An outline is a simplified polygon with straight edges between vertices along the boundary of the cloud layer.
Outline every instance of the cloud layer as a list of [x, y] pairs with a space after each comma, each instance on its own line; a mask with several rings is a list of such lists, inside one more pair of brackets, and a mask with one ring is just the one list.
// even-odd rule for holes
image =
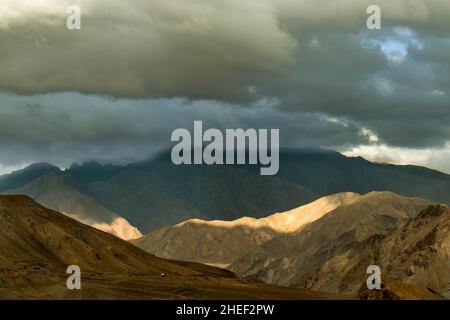
[[[353, 76], [355, 80], [368, 80], [370, 73], [385, 67], [387, 62], [376, 48], [361, 48], [358, 35], [365, 30], [366, 8], [372, 1], [360, 0], [337, 1], [285, 0], [258, 0], [240, 1], [236, 0], [196, 1], [133, 0], [129, 1], [85, 0], [76, 1], [82, 10], [82, 31], [70, 31], [65, 28], [66, 8], [72, 1], [3, 0], [0, 12], [0, 42], [5, 45], [0, 55], [1, 78], [0, 87], [20, 93], [42, 93], [58, 91], [73, 91], [131, 97], [174, 97], [185, 96], [192, 99], [205, 98], [234, 101], [244, 101], [258, 98], [253, 89], [263, 95], [283, 96], [307, 77], [322, 78], [331, 74]], [[448, 36], [450, 5], [447, 0], [379, 1], [382, 10], [383, 26], [386, 30], [398, 24], [420, 32]], [[434, 38], [436, 47], [444, 45]]]
[[170, 138], [172, 131], [178, 128], [186, 128], [191, 130], [194, 120], [202, 120], [205, 127], [220, 128], [281, 128], [281, 142], [283, 146], [324, 146], [333, 147], [347, 140], [353, 144], [368, 142], [369, 138], [358, 134], [359, 128], [342, 124], [317, 114], [298, 113], [293, 117], [278, 110], [268, 101], [261, 101], [243, 109], [230, 104], [206, 101], [191, 102], [181, 99], [150, 99], [144, 100], [122, 99], [112, 99], [105, 97], [89, 96], [73, 93], [66, 93], [26, 97], [20, 97], [10, 94], [0, 94], [0, 147], [3, 151], [0, 155], [0, 162], [10, 167], [26, 159], [37, 161], [51, 161], [65, 167], [75, 160], [81, 161], [93, 159], [108, 162], [125, 162], [145, 159], [161, 149], [168, 148], [171, 144]]
[[[4, 165], [23, 159], [34, 159], [46, 154], [66, 159], [62, 154], [68, 150], [77, 150], [76, 158], [103, 156], [125, 160], [137, 157], [131, 145], [139, 142], [149, 148], [162, 146], [173, 125], [188, 126], [190, 120], [203, 119], [212, 123], [260, 127], [279, 127], [285, 132], [283, 140], [286, 145], [313, 145], [331, 147], [350, 152], [359, 152], [380, 159], [386, 150], [396, 150], [392, 155], [419, 150], [447, 150], [450, 139], [450, 2], [446, 0], [381, 0], [382, 30], [371, 31], [366, 28], [366, 9], [373, 0], [247, 0], [191, 0], [133, 0], [127, 1], [89, 0], [3, 0], [0, 5], [0, 88], [1, 144], [8, 147], [10, 160], [5, 156], [0, 160]], [[65, 26], [67, 5], [77, 3], [82, 9], [82, 30], [70, 32]], [[429, 163], [448, 163], [448, 152], [441, 152], [438, 160]], [[403, 156], [391, 156], [393, 161]]]

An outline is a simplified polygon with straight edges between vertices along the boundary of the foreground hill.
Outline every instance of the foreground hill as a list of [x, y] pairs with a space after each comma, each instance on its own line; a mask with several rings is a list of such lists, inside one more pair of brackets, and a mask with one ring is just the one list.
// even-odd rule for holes
[[397, 280], [389, 278], [383, 278], [381, 286], [381, 290], [369, 290], [364, 282], [358, 292], [358, 298], [362, 300], [445, 300], [445, 297], [437, 293], [433, 290], [429, 288], [425, 288], [407, 283]]
[[93, 197], [85, 193], [87, 189], [73, 177], [71, 175], [52, 171], [52, 172], [44, 174], [19, 188], [6, 191], [4, 194], [15, 194], [28, 195], [41, 204], [52, 209], [63, 213], [72, 218], [101, 230], [112, 234], [126, 240], [138, 238], [141, 234], [138, 229], [134, 227], [126, 220], [122, 217], [108, 210]]
[[[80, 223], [62, 214], [43, 207], [26, 196], [0, 196], [0, 299], [54, 299], [73, 298], [94, 299], [129, 298], [152, 299], [245, 299], [313, 299], [340, 298], [341, 296], [323, 294], [310, 291], [283, 288], [250, 281], [238, 280], [228, 271], [195, 263], [179, 262], [158, 258], [145, 252], [129, 243], [113, 236]], [[70, 265], [80, 265], [82, 278], [81, 282], [82, 290], [67, 290], [66, 285], [66, 268]]]
[[155, 231], [131, 242], [143, 249], [158, 256], [180, 260], [193, 261], [224, 267], [228, 266], [237, 259], [249, 253], [260, 245], [278, 236], [300, 230], [307, 224], [317, 220], [337, 207], [357, 201], [360, 195], [352, 193], [341, 193], [336, 195], [326, 196], [311, 203], [289, 211], [274, 214], [265, 218], [258, 219], [246, 217], [231, 221], [208, 221], [196, 219], [186, 221], [180, 224]]

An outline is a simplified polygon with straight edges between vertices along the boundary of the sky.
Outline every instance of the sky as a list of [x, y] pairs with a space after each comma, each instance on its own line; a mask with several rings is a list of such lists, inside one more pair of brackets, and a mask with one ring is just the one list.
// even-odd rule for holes
[[[171, 145], [170, 134], [176, 128], [192, 128], [194, 120], [202, 120], [205, 127], [224, 128], [279, 128], [281, 147], [321, 147], [339, 151], [349, 156], [362, 156], [371, 161], [421, 165], [450, 173], [450, 0], [379, 0], [382, 27], [379, 31], [366, 28], [367, 8], [373, 0], [133, 0], [0, 0], [0, 174], [34, 162], [48, 162], [64, 167], [75, 161], [95, 160], [103, 162], [124, 163], [141, 160]], [[66, 28], [67, 6], [75, 4], [81, 8], [81, 30], [70, 30]]]

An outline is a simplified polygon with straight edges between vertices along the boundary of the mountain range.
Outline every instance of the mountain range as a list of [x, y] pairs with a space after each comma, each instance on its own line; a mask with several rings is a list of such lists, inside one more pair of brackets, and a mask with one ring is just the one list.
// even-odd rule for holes
[[[75, 163], [68, 169], [62, 170], [49, 164], [35, 164], [21, 170], [0, 177], [0, 193], [8, 194], [19, 193], [28, 195], [45, 205], [94, 226], [102, 226], [103, 230], [109, 231], [126, 239], [136, 238], [140, 232], [144, 234], [194, 218], [206, 220], [234, 220], [243, 217], [261, 218], [276, 212], [284, 212], [328, 195], [343, 192], [363, 194], [373, 191], [391, 191], [405, 196], [425, 198], [438, 203], [450, 204], [450, 175], [422, 167], [372, 163], [362, 158], [347, 157], [337, 152], [317, 149], [282, 149], [280, 153], [280, 170], [277, 176], [259, 176], [259, 166], [245, 165], [226, 166], [222, 165], [185, 165], [177, 166], [171, 163], [170, 152], [164, 152], [147, 161], [120, 166], [93, 162]], [[71, 201], [78, 198], [82, 201]]]
[[405, 197], [389, 192], [371, 192], [364, 195], [353, 193], [341, 193], [325, 197], [293, 210], [274, 214], [262, 219], [244, 218], [233, 221], [211, 221], [191, 220], [155, 231], [132, 242], [147, 251], [163, 257], [200, 262], [227, 268], [243, 278], [259, 279], [272, 284], [329, 292], [356, 294], [367, 277], [366, 268], [371, 264], [380, 265], [383, 277], [394, 279], [438, 292], [446, 292], [450, 287], [450, 220], [448, 208], [420, 198]]
[[64, 213], [68, 216], [106, 232], [110, 233], [126, 240], [137, 238], [142, 236], [138, 229], [130, 225], [128, 221], [107, 209], [101, 204], [91, 195], [87, 193], [85, 188], [77, 179], [70, 175], [66, 175], [54, 170], [37, 178], [16, 189], [6, 191], [2, 194], [21, 195], [28, 195], [38, 202], [45, 206]]
[[[27, 196], [9, 196], [1, 195], [0, 203], [0, 299], [207, 299], [331, 299], [350, 298], [348, 296], [279, 287], [249, 280], [238, 279], [229, 271], [194, 263], [169, 260], [156, 257], [119, 238], [81, 223], [62, 214], [39, 205]], [[81, 271], [81, 290], [69, 290], [65, 285], [69, 276], [66, 272], [67, 266], [78, 265]]]
[[[202, 298], [217, 292], [219, 297], [247, 297], [251, 298], [278, 297], [354, 297], [371, 298], [373, 294], [364, 289], [367, 265], [378, 264], [383, 270], [384, 288], [380, 295], [389, 298], [438, 297], [438, 293], [449, 295], [450, 273], [449, 231], [450, 175], [421, 167], [371, 163], [361, 158], [351, 158], [332, 151], [309, 149], [287, 149], [280, 152], [280, 173], [276, 176], [259, 176], [259, 167], [250, 165], [218, 166], [194, 165], [175, 166], [171, 163], [169, 153], [165, 152], [147, 161], [125, 165], [100, 164], [95, 162], [75, 163], [63, 170], [50, 164], [38, 163], [0, 177], [0, 225], [5, 231], [0, 243], [4, 255], [0, 256], [1, 277], [5, 288], [16, 288], [9, 293], [0, 287], [0, 294], [7, 297], [38, 296], [58, 297], [67, 290], [61, 287], [62, 267], [71, 261], [82, 265], [92, 282], [86, 284], [93, 290], [82, 293], [95, 297], [115, 297]], [[18, 289], [30, 285], [37, 288], [26, 293]], [[211, 278], [211, 282], [197, 281], [198, 277]], [[120, 288], [120, 283], [126, 283], [126, 292]], [[174, 282], [167, 281], [167, 273], [173, 277]], [[190, 285], [200, 288], [193, 294]], [[238, 286], [243, 286], [247, 289], [237, 293]], [[190, 283], [181, 289], [179, 283]], [[155, 293], [155, 286], [163, 288]], [[168, 295], [161, 294], [168, 288]]]
[[[248, 254], [236, 260], [229, 268], [242, 277], [257, 277], [269, 283], [334, 292], [357, 292], [362, 280], [367, 277], [366, 270], [369, 265], [379, 265], [383, 276], [392, 276], [403, 281], [431, 288], [437, 292], [444, 292], [450, 282], [449, 274], [438, 271], [435, 265], [430, 263], [423, 264], [430, 258], [425, 256], [419, 243], [426, 243], [426, 248], [442, 256], [448, 269], [450, 265], [450, 253], [445, 245], [441, 247], [440, 239], [427, 239], [429, 234], [421, 213], [435, 208], [424, 200], [403, 198], [393, 194], [377, 193], [369, 193], [359, 201], [339, 208], [307, 226], [300, 232], [270, 240]], [[403, 228], [416, 218], [423, 222], [409, 230], [411, 239], [405, 237], [390, 246], [384, 246], [385, 251], [378, 250], [374, 242], [394, 234], [403, 233]], [[392, 253], [402, 257], [403, 268], [393, 270], [391, 263]], [[412, 276], [416, 272], [425, 272], [429, 274], [423, 282]], [[399, 248], [410, 248], [412, 256], [403, 255]], [[411, 268], [411, 272], [404, 272], [405, 267]], [[392, 274], [397, 270], [399, 274]]]

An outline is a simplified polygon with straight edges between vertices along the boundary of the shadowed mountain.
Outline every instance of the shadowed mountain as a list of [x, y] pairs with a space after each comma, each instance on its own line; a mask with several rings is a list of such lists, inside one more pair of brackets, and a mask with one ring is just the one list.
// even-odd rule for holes
[[70, 166], [69, 171], [71, 175], [75, 177], [81, 182], [86, 183], [90, 183], [107, 179], [113, 176], [123, 170], [123, 166], [108, 164], [103, 165], [98, 163], [94, 161], [89, 161], [81, 164], [81, 165], [75, 162]]
[[352, 192], [363, 194], [373, 191], [390, 191], [404, 196], [425, 198], [434, 202], [450, 204], [450, 175], [434, 170], [423, 167], [408, 165], [397, 165], [374, 163], [368, 161], [360, 157], [347, 157], [334, 151], [311, 149], [285, 149], [280, 154], [280, 170], [278, 177], [301, 185], [316, 194], [321, 195], [333, 194], [340, 192]]
[[[333, 151], [313, 149], [285, 149], [280, 151], [280, 170], [277, 176], [260, 176], [260, 165], [183, 165], [177, 166], [171, 163], [170, 152], [164, 152], [150, 160], [125, 166], [104, 165], [89, 161], [80, 165], [74, 163], [66, 172], [83, 185], [83, 192], [94, 198], [110, 211], [118, 213], [144, 233], [149, 233], [162, 227], [173, 225], [192, 218], [211, 220], [234, 220], [244, 216], [259, 218], [267, 216], [275, 212], [283, 212], [310, 202], [326, 195], [344, 192], [351, 192], [362, 194], [372, 191], [391, 191], [405, 196], [425, 198], [438, 203], [450, 203], [450, 176], [437, 171], [415, 166], [401, 166], [372, 163], [361, 158], [350, 158]], [[18, 181], [30, 182], [31, 176], [24, 180], [16, 180], [14, 189], [19, 188]], [[6, 179], [11, 180], [16, 174]]]
[[238, 166], [172, 165], [169, 153], [164, 153], [150, 161], [128, 165], [119, 173], [107, 179], [90, 184], [95, 196], [111, 210], [120, 213], [143, 232], [148, 233], [158, 228], [178, 223], [191, 218], [211, 220], [233, 220], [245, 216], [260, 218], [276, 212], [283, 212], [310, 202], [323, 196], [343, 192], [352, 192], [363, 194], [373, 191], [391, 191], [405, 196], [426, 198], [439, 203], [450, 203], [450, 175], [422, 167], [389, 165], [372, 163], [361, 158], [348, 158], [336, 152], [313, 149], [280, 150], [280, 173], [275, 176], [259, 176], [259, 166], [243, 165]]
[[[80, 223], [64, 215], [41, 206], [26, 196], [0, 196], [0, 299], [106, 299], [118, 298], [163, 299], [320, 299], [345, 297], [302, 290], [297, 290], [262, 284], [264, 283], [236, 279], [233, 274], [227, 271], [199, 264], [173, 261], [155, 257], [125, 241], [103, 232]], [[81, 270], [81, 282], [82, 290], [68, 290], [66, 286], [67, 275], [66, 268], [70, 265], [78, 265]]]
[[61, 171], [58, 167], [45, 163], [35, 163], [23, 169], [12, 172], [12, 173], [0, 176], [0, 192], [2, 192], [20, 187], [36, 179], [45, 174], [52, 172], [56, 173]]
[[98, 199], [113, 211], [119, 212], [133, 224], [137, 226], [144, 232], [151, 231], [161, 227], [174, 224], [191, 218], [210, 219], [235, 219], [245, 215], [260, 217], [278, 211], [283, 211], [296, 207], [300, 203], [308, 202], [315, 197], [312, 193], [301, 186], [275, 177], [264, 177], [251, 171], [230, 166], [176, 166], [170, 163], [157, 161], [144, 164], [126, 167], [123, 171], [107, 180], [99, 181], [90, 184], [91, 189]]
[[86, 188], [73, 177], [63, 172], [50, 172], [16, 189], [6, 191], [2, 194], [11, 194], [28, 195], [41, 204], [49, 208], [62, 212], [68, 216], [86, 224], [117, 236], [126, 240], [133, 239], [141, 236], [139, 230], [132, 226], [123, 218], [107, 209], [91, 196], [84, 193]]

